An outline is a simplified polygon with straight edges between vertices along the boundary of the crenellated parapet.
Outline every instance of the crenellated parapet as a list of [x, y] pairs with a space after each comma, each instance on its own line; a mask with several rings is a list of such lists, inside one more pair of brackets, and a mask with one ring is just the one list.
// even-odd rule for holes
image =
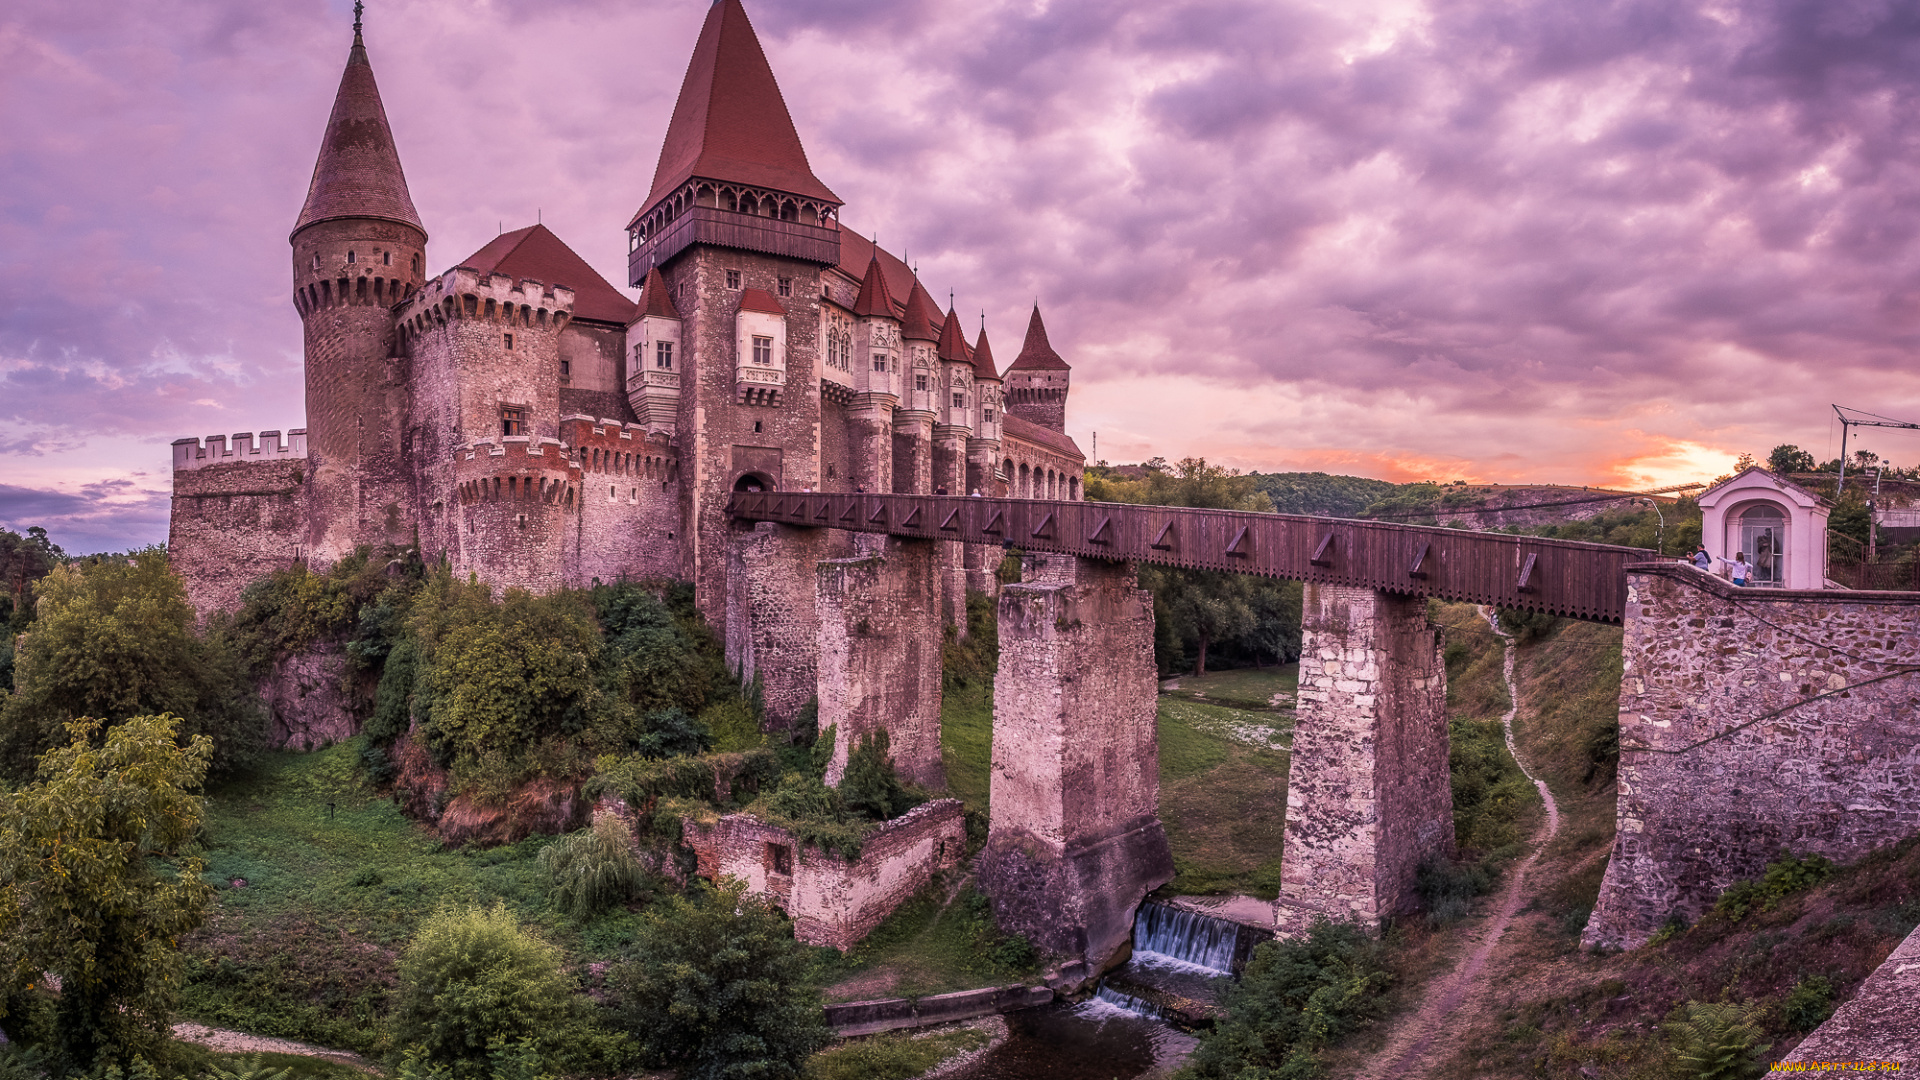
[[556, 438], [524, 436], [502, 436], [493, 440], [480, 440], [454, 452], [454, 478], [461, 505], [471, 507], [497, 503], [542, 505], [559, 508], [563, 514], [576, 510], [582, 473]]
[[227, 435], [210, 435], [203, 441], [191, 437], [173, 441], [173, 469], [176, 473], [193, 471], [216, 465], [253, 462], [298, 460], [307, 458], [306, 429], [294, 429], [285, 433], [285, 442], [279, 430], [261, 431], [257, 436], [251, 432], [236, 433], [231, 436], [231, 444]]
[[431, 280], [406, 299], [396, 313], [403, 338], [410, 339], [447, 324], [463, 320], [481, 320], [539, 331], [557, 332], [572, 320], [575, 292], [566, 286], [550, 285], [531, 279], [516, 279], [508, 275], [482, 272], [460, 265]]
[[607, 474], [671, 483], [678, 479], [678, 449], [669, 434], [651, 431], [639, 424], [624, 424], [617, 420], [575, 414], [561, 418], [561, 441], [575, 465], [586, 473]]

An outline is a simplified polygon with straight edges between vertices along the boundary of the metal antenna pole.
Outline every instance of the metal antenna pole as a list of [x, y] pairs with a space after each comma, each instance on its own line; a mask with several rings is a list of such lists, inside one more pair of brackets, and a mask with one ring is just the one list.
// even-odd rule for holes
[[1850, 421], [1836, 403], [1833, 407], [1842, 424], [1843, 431], [1840, 452], [1840, 467], [1838, 480], [1836, 488], [1836, 502], [1844, 490], [1844, 484], [1846, 475], [1848, 434], [1850, 429]]

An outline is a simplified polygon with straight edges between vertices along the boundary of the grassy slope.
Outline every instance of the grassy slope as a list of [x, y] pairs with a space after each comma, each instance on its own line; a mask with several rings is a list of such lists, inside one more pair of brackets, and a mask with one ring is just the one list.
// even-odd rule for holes
[[1158, 728], [1161, 790], [1160, 812], [1174, 857], [1177, 876], [1162, 891], [1177, 894], [1245, 893], [1265, 897], [1277, 896], [1284, 829], [1286, 778], [1292, 717], [1289, 713], [1255, 712], [1165, 697], [1160, 700]]

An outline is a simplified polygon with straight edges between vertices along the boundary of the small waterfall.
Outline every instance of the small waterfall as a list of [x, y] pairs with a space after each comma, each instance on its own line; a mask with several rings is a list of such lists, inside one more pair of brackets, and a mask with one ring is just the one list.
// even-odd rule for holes
[[1149, 901], [1142, 904], [1137, 913], [1134, 932], [1134, 956], [1136, 961], [1149, 964], [1171, 961], [1204, 969], [1219, 975], [1231, 975], [1242, 929], [1239, 924], [1187, 910]]
[[1094, 1000], [1105, 1003], [1130, 1014], [1160, 1020], [1167, 1020], [1166, 1010], [1154, 1003], [1112, 988], [1103, 978], [1094, 994]]

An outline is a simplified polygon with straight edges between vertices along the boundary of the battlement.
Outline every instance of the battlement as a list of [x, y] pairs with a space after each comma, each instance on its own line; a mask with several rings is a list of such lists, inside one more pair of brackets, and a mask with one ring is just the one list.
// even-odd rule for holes
[[454, 451], [455, 483], [463, 504], [486, 502], [528, 500], [559, 505], [569, 509], [577, 505], [577, 491], [583, 474], [557, 439], [549, 437], [503, 436], [493, 439], [483, 439]]
[[665, 481], [676, 478], [678, 473], [677, 448], [670, 435], [660, 432], [649, 433], [642, 425], [572, 413], [562, 418], [560, 428], [567, 450], [577, 466], [587, 472], [608, 473]]
[[459, 319], [478, 319], [513, 324], [533, 329], [558, 331], [572, 318], [575, 293], [571, 288], [458, 266], [429, 281], [406, 299], [396, 314], [401, 327], [410, 336]]
[[231, 446], [227, 435], [210, 435], [203, 441], [191, 437], [173, 441], [173, 470], [177, 472], [192, 471], [216, 465], [252, 462], [297, 460], [307, 458], [306, 429], [294, 429], [285, 433], [285, 443], [279, 430], [261, 431], [257, 436], [252, 432], [235, 433], [231, 437]]

